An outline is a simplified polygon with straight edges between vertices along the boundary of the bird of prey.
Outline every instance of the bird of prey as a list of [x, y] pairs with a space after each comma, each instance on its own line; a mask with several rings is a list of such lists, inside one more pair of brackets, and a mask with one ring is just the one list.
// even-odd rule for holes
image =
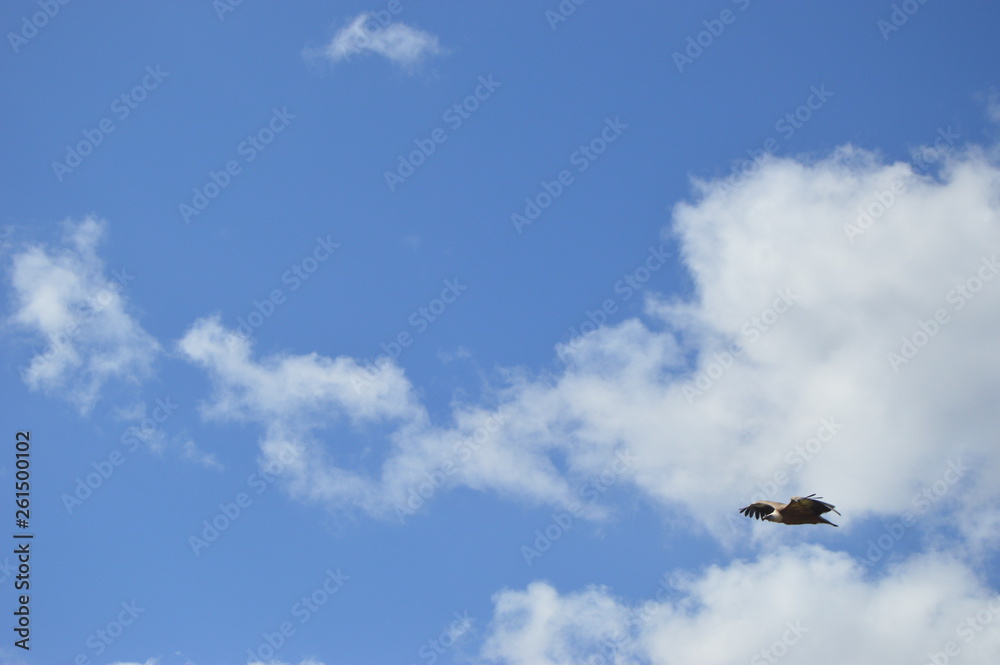
[[839, 526], [823, 518], [823, 514], [832, 511], [840, 515], [833, 505], [819, 500], [814, 493], [805, 497], [792, 497], [789, 503], [785, 504], [769, 501], [759, 501], [742, 508], [739, 512], [744, 515], [752, 518], [791, 525], [810, 524], [828, 524], [832, 526]]

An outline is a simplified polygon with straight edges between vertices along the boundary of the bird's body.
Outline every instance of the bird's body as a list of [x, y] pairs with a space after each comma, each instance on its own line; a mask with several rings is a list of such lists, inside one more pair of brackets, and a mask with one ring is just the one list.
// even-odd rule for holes
[[828, 524], [832, 526], [839, 526], [823, 518], [823, 514], [832, 511], [840, 515], [834, 506], [815, 498], [815, 493], [805, 497], [792, 497], [789, 503], [785, 504], [771, 501], [759, 501], [742, 508], [739, 512], [745, 516], [762, 520], [790, 525], [813, 524]]

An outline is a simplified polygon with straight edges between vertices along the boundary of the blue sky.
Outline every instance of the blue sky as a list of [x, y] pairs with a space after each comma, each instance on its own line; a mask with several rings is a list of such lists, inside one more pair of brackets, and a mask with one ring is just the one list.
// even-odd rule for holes
[[[4, 6], [2, 298], [5, 451], [0, 457], [0, 481], [13, 513], [14, 432], [32, 431], [31, 651], [16, 648], [9, 630], [0, 646], [0, 663], [191, 665], [273, 664], [926, 662], [993, 663], [1000, 647], [997, 413], [1000, 214], [997, 4], [984, 2], [517, 2], [478, 5], [410, 0], [375, 3], [82, 3], [45, 0]], [[839, 508], [838, 528], [751, 523], [735, 511], [750, 502], [816, 492]], [[17, 606], [10, 554], [0, 557], [4, 612]]]

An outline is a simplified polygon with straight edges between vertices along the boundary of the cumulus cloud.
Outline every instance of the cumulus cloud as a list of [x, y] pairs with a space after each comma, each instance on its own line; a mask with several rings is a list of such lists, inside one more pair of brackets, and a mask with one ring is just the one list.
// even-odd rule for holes
[[405, 69], [411, 69], [423, 61], [426, 57], [445, 53], [437, 37], [429, 33], [412, 27], [400, 22], [381, 23], [374, 18], [371, 13], [365, 12], [356, 17], [337, 32], [326, 46], [318, 50], [307, 50], [306, 55], [311, 56], [322, 55], [334, 63], [349, 59], [353, 56], [371, 53], [381, 55], [393, 63]]
[[996, 539], [995, 478], [1000, 460], [995, 444], [996, 412], [983, 406], [1000, 397], [1000, 357], [995, 352], [994, 332], [1000, 324], [1000, 206], [998, 168], [975, 150], [948, 156], [934, 176], [921, 174], [905, 163], [886, 164], [864, 150], [845, 148], [816, 163], [777, 158], [742, 180], [697, 183], [696, 199], [676, 206], [673, 227], [696, 288], [691, 301], [650, 299], [646, 318], [607, 327], [561, 348], [562, 372], [515, 385], [504, 408], [525, 436], [568, 458], [570, 467], [594, 471], [593, 460], [622, 444], [640, 460], [631, 476], [636, 487], [668, 509], [695, 515], [722, 539], [730, 535], [734, 508], [751, 500], [820, 492], [839, 505], [847, 524], [859, 517], [908, 513], [928, 522], [946, 519], [961, 497], [976, 495], [978, 533], [965, 529], [970, 539]]
[[779, 662], [833, 664], [848, 662], [927, 662], [933, 653], [950, 660], [960, 654], [963, 663], [989, 663], [1000, 648], [1000, 632], [992, 628], [1000, 618], [1000, 596], [985, 591], [976, 576], [962, 563], [936, 553], [914, 557], [877, 580], [866, 579], [864, 571], [848, 556], [818, 547], [781, 549], [754, 562], [735, 561], [725, 566], [712, 566], [694, 576], [666, 576], [647, 600], [633, 605], [616, 598], [606, 587], [591, 587], [579, 592], [561, 594], [549, 584], [535, 581], [523, 590], [504, 590], [494, 597], [495, 611], [480, 655], [484, 661], [509, 665], [553, 665], [621, 663], [703, 663], [707, 665], [749, 662], [753, 665]]
[[160, 352], [160, 346], [129, 313], [123, 290], [132, 277], [123, 270], [106, 275], [104, 263], [96, 254], [96, 249], [105, 232], [105, 223], [91, 216], [79, 222], [65, 222], [63, 242], [58, 246], [30, 245], [13, 252], [9, 277], [12, 288], [13, 312], [8, 322], [40, 339], [45, 346], [21, 370], [22, 378], [29, 387], [70, 399], [82, 413], [88, 413], [98, 399], [103, 386], [113, 379], [136, 382], [149, 374], [154, 360]]
[[[693, 302], [652, 302], [648, 313], [664, 327], [642, 326], [643, 337], [674, 336], [696, 359], [691, 367], [622, 391], [613, 382], [594, 376], [593, 386], [603, 386], [602, 409], [582, 408], [582, 396], [569, 399], [585, 430], [606, 429], [605, 443], [624, 438], [645, 462], [635, 481], [662, 502], [723, 514], [736, 496], [746, 501], [764, 494], [826, 493], [852, 516], [916, 509], [915, 495], [941, 478], [956, 459], [983, 472], [967, 471], [956, 486], [962, 491], [988, 483], [1000, 460], [991, 439], [997, 417], [981, 404], [1000, 395], [992, 332], [1000, 322], [1000, 284], [996, 254], [1000, 241], [997, 168], [975, 151], [950, 157], [936, 178], [915, 173], [907, 163], [884, 164], [869, 152], [847, 148], [811, 165], [789, 159], [773, 160], [744, 182], [699, 183], [697, 200], [676, 206], [674, 227], [697, 289]], [[632, 346], [637, 361], [646, 354]]]

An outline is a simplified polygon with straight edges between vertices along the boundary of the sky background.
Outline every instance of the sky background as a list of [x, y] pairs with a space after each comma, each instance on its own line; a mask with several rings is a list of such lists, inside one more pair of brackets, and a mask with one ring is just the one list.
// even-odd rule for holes
[[[3, 6], [2, 286], [3, 445], [0, 486], [14, 534], [14, 433], [31, 430], [31, 651], [16, 648], [9, 627], [0, 645], [4, 665], [473, 664], [995, 662], [1000, 650], [999, 372], [1000, 202], [997, 4], [989, 2], [507, 2], [89, 3], [42, 1]], [[839, 528], [752, 523], [735, 512], [750, 501], [816, 493], [837, 506]], [[12, 544], [0, 556], [3, 613], [16, 610]]]

